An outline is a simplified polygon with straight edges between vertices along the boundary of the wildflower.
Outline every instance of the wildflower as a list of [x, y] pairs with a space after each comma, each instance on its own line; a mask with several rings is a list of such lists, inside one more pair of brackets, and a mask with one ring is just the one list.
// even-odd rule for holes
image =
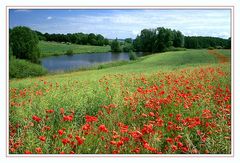
[[173, 142], [172, 138], [166, 138], [166, 142], [173, 143]]
[[32, 119], [37, 122], [39, 123], [41, 121], [41, 117], [40, 119], [39, 117], [34, 115], [33, 117], [32, 115]]
[[75, 139], [77, 140], [78, 144], [79, 145], [83, 144], [85, 139], [80, 137], [81, 136], [76, 136]]
[[127, 137], [121, 137], [121, 140], [125, 142], [128, 142], [130, 139]]
[[124, 143], [124, 142], [120, 140], [121, 141], [117, 142], [117, 147], [121, 147]]
[[147, 125], [144, 125], [143, 129], [142, 130], [142, 134], [148, 134], [154, 132], [153, 127], [153, 125], [151, 124]]
[[36, 147], [38, 148], [35, 148], [36, 153], [38, 153], [38, 154], [42, 153], [42, 149], [40, 147]]
[[50, 109], [52, 110], [46, 110], [46, 113], [50, 113], [48, 114], [54, 113], [54, 110]]
[[39, 139], [43, 142], [47, 141], [46, 140], [46, 137], [42, 136], [39, 136]]
[[183, 147], [183, 144], [181, 142], [177, 142], [177, 144], [179, 148]]
[[139, 131], [134, 131], [130, 133], [130, 134], [133, 138], [138, 139], [142, 137], [144, 135]]
[[182, 147], [181, 149], [183, 153], [184, 153], [188, 152], [188, 148], [186, 147]]
[[118, 143], [115, 141], [110, 141], [110, 144], [115, 145]]
[[118, 125], [120, 128], [120, 132], [123, 133], [128, 132], [128, 126], [123, 124], [124, 123], [119, 122], [121, 123], [118, 123]]
[[27, 150], [23, 153], [28, 154], [32, 154], [32, 152], [28, 150]]
[[65, 132], [63, 130], [59, 130], [58, 133], [61, 137]]
[[157, 151], [157, 149], [152, 147], [146, 142], [145, 142], [143, 146], [144, 146], [144, 148], [150, 151], [155, 152]]
[[172, 152], [174, 152], [178, 149], [177, 146], [173, 145], [171, 146]]
[[69, 121], [70, 123], [73, 119], [73, 116], [72, 115], [66, 116], [64, 114], [63, 119], [65, 121]]
[[154, 116], [156, 115], [152, 112], [149, 112], [149, 116], [153, 117]]
[[102, 132], [108, 132], [108, 130], [103, 123], [102, 125], [100, 125], [98, 129]]
[[94, 122], [98, 121], [98, 118], [94, 116], [85, 115], [87, 116], [85, 116], [86, 122]]
[[82, 126], [82, 130], [89, 130], [90, 129], [90, 125], [88, 124], [86, 124]]
[[64, 138], [63, 140], [62, 138], [62, 143], [65, 145], [71, 142], [70, 141], [68, 138]]
[[140, 153], [140, 148], [138, 147], [133, 150], [131, 151], [135, 153]]

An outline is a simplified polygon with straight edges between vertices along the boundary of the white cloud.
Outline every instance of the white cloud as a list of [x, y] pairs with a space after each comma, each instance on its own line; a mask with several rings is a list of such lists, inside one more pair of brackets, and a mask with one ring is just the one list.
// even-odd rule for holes
[[90, 13], [88, 12], [84, 13], [84, 12], [62, 16], [54, 15], [49, 16], [45, 19], [50, 20], [54, 17], [54, 21], [50, 21], [46, 24], [40, 23], [38, 29], [41, 31], [51, 33], [72, 33], [76, 32], [93, 33], [98, 33], [104, 35], [105, 37], [112, 38], [119, 37], [117, 38], [135, 37], [139, 34], [142, 29], [147, 28], [151, 28], [162, 27], [174, 29], [179, 30], [185, 35], [196, 35], [211, 36], [222, 37], [226, 38], [230, 36], [230, 14], [229, 10], [113, 10], [109, 13], [103, 12]]

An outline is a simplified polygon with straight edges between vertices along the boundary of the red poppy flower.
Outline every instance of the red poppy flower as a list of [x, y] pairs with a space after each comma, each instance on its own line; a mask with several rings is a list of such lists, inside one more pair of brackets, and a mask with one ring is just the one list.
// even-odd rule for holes
[[32, 152], [28, 150], [27, 150], [23, 153], [28, 154], [32, 154]]
[[39, 136], [39, 139], [44, 142], [46, 141], [46, 137], [44, 136]]
[[82, 126], [82, 130], [89, 130], [90, 129], [90, 125], [88, 124], [86, 124]]
[[62, 143], [65, 145], [71, 142], [70, 141], [68, 138], [64, 138], [63, 140], [62, 138]]
[[94, 122], [98, 121], [98, 118], [94, 116], [85, 115], [87, 116], [85, 116], [86, 122]]
[[65, 121], [70, 121], [70, 123], [73, 119], [73, 116], [72, 115], [66, 116], [64, 114], [63, 119]]
[[38, 148], [35, 148], [36, 153], [38, 153], [38, 154], [42, 153], [42, 149], [40, 147], [36, 147]]
[[54, 113], [54, 110], [50, 109], [52, 110], [46, 110], [46, 113], [50, 113], [48, 114], [53, 113]]
[[61, 137], [65, 132], [63, 130], [59, 130], [58, 132]]
[[102, 132], [108, 132], [108, 130], [105, 126], [104, 124], [103, 124], [99, 126], [99, 130]]
[[76, 136], [75, 139], [77, 140], [78, 144], [79, 145], [83, 144], [85, 139], [80, 137], [81, 136]]
[[39, 117], [34, 115], [33, 117], [32, 115], [32, 119], [37, 122], [39, 123], [41, 121], [41, 117], [40, 119]]

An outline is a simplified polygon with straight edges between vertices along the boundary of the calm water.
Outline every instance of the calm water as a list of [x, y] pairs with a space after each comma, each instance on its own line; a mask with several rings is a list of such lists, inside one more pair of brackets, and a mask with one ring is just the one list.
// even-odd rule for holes
[[[128, 53], [114, 53], [108, 52], [110, 53], [96, 53], [82, 54], [78, 54], [70, 56], [65, 55], [59, 56], [54, 56], [48, 57], [41, 59], [41, 62], [42, 66], [46, 68], [49, 72], [53, 72], [70, 70], [80, 68], [84, 68], [92, 66], [97, 64], [115, 61], [125, 60], [129, 60], [129, 58]], [[139, 56], [141, 56], [141, 52], [140, 54], [136, 54]]]

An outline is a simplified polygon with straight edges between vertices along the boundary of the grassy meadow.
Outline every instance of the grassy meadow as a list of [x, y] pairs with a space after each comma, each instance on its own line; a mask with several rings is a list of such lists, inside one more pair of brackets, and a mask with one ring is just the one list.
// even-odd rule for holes
[[73, 54], [90, 53], [96, 53], [109, 52], [110, 50], [110, 46], [102, 46], [84, 45], [72, 44], [60, 43], [54, 42], [40, 41], [38, 45], [39, 48], [41, 53], [41, 57], [53, 56], [54, 55], [56, 56], [66, 54], [67, 51], [69, 50], [73, 50]]
[[[78, 71], [69, 73], [50, 75], [45, 76], [10, 80], [9, 95], [10, 99], [9, 118], [9, 153], [14, 154], [231, 154], [231, 68], [229, 60], [231, 56], [230, 50], [216, 50], [212, 51], [206, 50], [187, 50], [182, 51], [159, 53], [143, 57], [136, 61], [132, 61], [123, 65], [96, 70]], [[54, 52], [50, 50], [56, 43], [49, 44], [50, 48], [46, 46], [46, 42], [40, 42], [40, 48], [43, 52], [43, 56], [62, 53], [69, 48], [65, 45], [57, 46]], [[80, 53], [83, 48], [86, 52], [87, 46], [79, 46], [79, 48], [72, 47], [76, 53]], [[89, 52], [100, 52], [99, 49], [89, 48]], [[218, 56], [224, 57], [224, 62], [220, 62]], [[102, 47], [102, 52], [107, 51], [109, 47]]]

